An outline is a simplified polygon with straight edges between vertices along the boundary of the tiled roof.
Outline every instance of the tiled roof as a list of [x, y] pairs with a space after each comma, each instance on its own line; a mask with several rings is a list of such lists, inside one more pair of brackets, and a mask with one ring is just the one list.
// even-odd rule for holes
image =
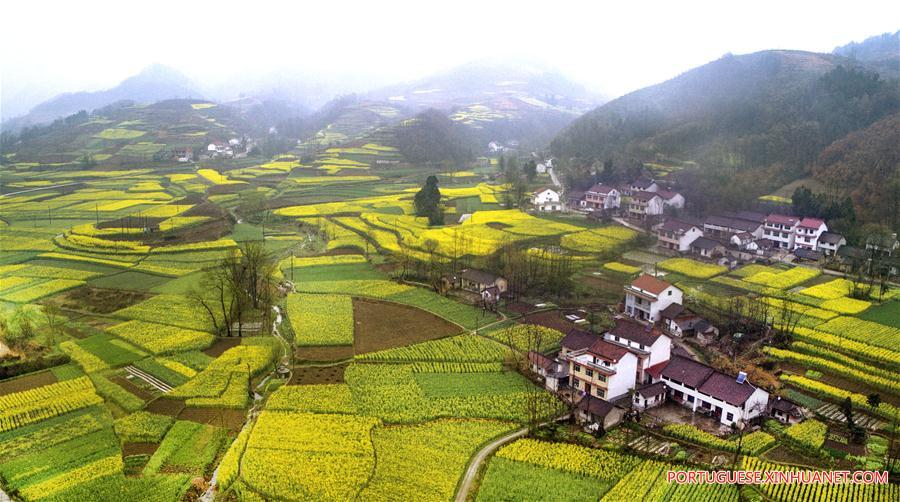
[[801, 220], [799, 226], [805, 228], [816, 229], [820, 228], [820, 226], [826, 224], [822, 219], [806, 217]]
[[662, 190], [662, 189], [655, 192], [662, 198], [668, 200], [673, 198], [678, 195], [680, 195], [678, 192], [669, 190]]
[[608, 333], [649, 347], [653, 345], [660, 336], [663, 336], [662, 333], [651, 325], [645, 325], [637, 321], [629, 319], [615, 319], [616, 325]]
[[668, 306], [659, 312], [659, 313], [662, 318], [673, 319], [686, 310], [684, 306], [677, 303], [673, 303]]
[[659, 378], [661, 373], [665, 367], [669, 364], [670, 360], [667, 360], [662, 362], [655, 364], [649, 367], [645, 371], [648, 373], [654, 378]]
[[565, 348], [572, 351], [580, 350], [589, 348], [600, 336], [581, 330], [571, 329], [561, 341], [560, 345]]
[[461, 278], [480, 284], [492, 284], [500, 277], [489, 272], [473, 269], [467, 269], [461, 274]]
[[667, 378], [691, 387], [697, 388], [701, 386], [714, 371], [712, 368], [695, 361], [682, 357], [672, 357], [660, 374]]
[[718, 246], [722, 246], [722, 244], [715, 240], [709, 238], [703, 237], [699, 237], [693, 241], [690, 245], [693, 248], [708, 250], [712, 250]]
[[653, 180], [641, 177], [634, 181], [631, 185], [642, 189], [650, 187], [651, 185], [655, 183]]
[[839, 243], [841, 239], [845, 238], [841, 234], [829, 232], [823, 232], [819, 238], [819, 242], [822, 243], [835, 245]]
[[695, 227], [696, 226], [692, 224], [681, 220], [671, 219], [663, 224], [659, 229], [672, 232], [677, 232], [682, 233], [686, 232]]
[[726, 402], [735, 406], [740, 406], [746, 402], [749, 397], [753, 394], [756, 388], [745, 380], [744, 383], [737, 383], [736, 377], [717, 372], [713, 372], [705, 382], [699, 387], [699, 391], [712, 397]]
[[594, 193], [607, 194], [614, 189], [614, 187], [600, 183], [601, 184], [596, 184], [591, 187], [588, 191]]
[[588, 350], [589, 353], [598, 356], [603, 359], [613, 362], [618, 362], [623, 356], [629, 352], [625, 347], [607, 341], [599, 337], [590, 347]]
[[666, 389], [664, 382], [657, 382], [637, 390], [637, 393], [643, 397], [647, 398], [651, 398], [658, 395], [665, 393]]
[[653, 192], [640, 191], [633, 194], [631, 198], [644, 201], [648, 201], [659, 196]]
[[577, 403], [576, 407], [593, 415], [599, 417], [606, 417], [615, 407], [613, 404], [606, 401], [590, 395], [587, 395]]
[[544, 369], [549, 371], [555, 368], [556, 364], [552, 359], [538, 352], [534, 351], [529, 351], [528, 356], [529, 362], [535, 364]]
[[757, 222], [725, 216], [712, 215], [707, 217], [704, 223], [708, 225], [730, 228], [743, 232], [753, 232], [762, 224]]
[[766, 219], [766, 223], [770, 223], [784, 225], [793, 226], [798, 223], [798, 219], [795, 217], [778, 214], [769, 214]]
[[667, 288], [672, 285], [667, 282], [663, 281], [647, 274], [643, 274], [631, 283], [632, 287], [657, 295], [663, 292]]

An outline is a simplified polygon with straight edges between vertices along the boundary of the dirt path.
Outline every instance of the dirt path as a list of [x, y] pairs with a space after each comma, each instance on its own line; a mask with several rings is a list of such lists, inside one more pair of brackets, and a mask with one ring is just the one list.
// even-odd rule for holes
[[474, 480], [481, 464], [488, 456], [501, 446], [523, 436], [528, 432], [528, 428], [522, 428], [495, 440], [485, 446], [472, 458], [463, 478], [458, 487], [455, 499], [456, 502], [465, 502], [470, 491]]

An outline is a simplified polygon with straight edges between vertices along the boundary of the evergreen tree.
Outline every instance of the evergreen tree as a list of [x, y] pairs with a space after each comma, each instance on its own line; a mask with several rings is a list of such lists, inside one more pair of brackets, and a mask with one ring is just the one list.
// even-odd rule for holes
[[414, 196], [414, 206], [417, 216], [428, 217], [430, 225], [438, 225], [443, 224], [443, 214], [440, 201], [441, 195], [438, 186], [438, 181], [436, 176], [432, 175], [427, 178], [424, 187]]

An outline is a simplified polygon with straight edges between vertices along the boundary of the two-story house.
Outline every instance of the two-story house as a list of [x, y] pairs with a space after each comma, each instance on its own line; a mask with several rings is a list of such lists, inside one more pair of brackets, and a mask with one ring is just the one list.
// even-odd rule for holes
[[660, 381], [665, 384], [669, 399], [690, 408], [695, 412], [704, 412], [714, 417], [726, 426], [740, 421], [746, 421], [766, 413], [769, 397], [768, 392], [751, 384], [744, 373], [733, 376], [719, 372], [701, 363], [676, 355], [658, 372]]
[[589, 209], [594, 210], [605, 210], [619, 208], [621, 201], [621, 195], [618, 189], [611, 186], [603, 184], [595, 184], [589, 190], [584, 193], [585, 206]]
[[654, 192], [644, 191], [639, 191], [632, 194], [628, 207], [628, 216], [636, 219], [643, 220], [650, 216], [660, 215], [663, 214], [665, 204], [660, 196]]
[[559, 192], [553, 189], [545, 187], [543, 187], [533, 192], [531, 200], [533, 206], [539, 211], [558, 211], [562, 209]]
[[664, 364], [670, 359], [672, 342], [670, 337], [663, 333], [652, 324], [645, 324], [629, 319], [615, 319], [616, 325], [603, 335], [605, 340], [611, 343], [622, 346], [638, 358], [637, 372], [634, 376], [634, 386], [652, 382], [651, 368]]
[[774, 242], [776, 248], [791, 250], [794, 248], [796, 234], [796, 230], [800, 222], [798, 218], [779, 214], [771, 214], [766, 217], [764, 225], [764, 237]]
[[643, 274], [625, 287], [625, 313], [639, 320], [655, 322], [659, 320], [660, 312], [673, 303], [683, 304], [683, 294], [680, 289], [669, 283], [647, 274]]
[[813, 251], [817, 250], [819, 238], [824, 232], [828, 230], [827, 226], [823, 220], [815, 218], [806, 217], [800, 221], [795, 230], [794, 249], [800, 248]]
[[661, 248], [683, 252], [688, 250], [692, 242], [696, 239], [703, 236], [703, 231], [697, 226], [680, 220], [670, 219], [658, 228], [657, 233], [657, 246]]
[[638, 357], [620, 344], [615, 344], [607, 341], [601, 337], [596, 337], [589, 347], [568, 353], [565, 357], [569, 364], [569, 375], [571, 386], [586, 396], [592, 396], [606, 400], [614, 399], [625, 394], [635, 386], [635, 376], [638, 371]]

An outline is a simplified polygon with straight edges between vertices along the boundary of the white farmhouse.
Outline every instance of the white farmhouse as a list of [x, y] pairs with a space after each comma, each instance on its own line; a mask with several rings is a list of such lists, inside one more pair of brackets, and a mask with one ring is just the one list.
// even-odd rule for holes
[[703, 231], [697, 225], [674, 219], [670, 219], [657, 229], [657, 246], [661, 248], [683, 252], [688, 251], [692, 242], [698, 238], [703, 236]]
[[656, 192], [662, 199], [665, 206], [667, 206], [680, 209], [684, 208], [685, 202], [684, 196], [675, 191], [659, 189]]
[[669, 399], [690, 408], [695, 412], [704, 412], [711, 415], [725, 425], [730, 425], [739, 421], [746, 421], [766, 413], [769, 397], [768, 392], [751, 384], [744, 373], [734, 376], [727, 375], [701, 363], [675, 355], [659, 373], [659, 380], [666, 386]]
[[794, 248], [797, 227], [799, 224], [799, 218], [777, 214], [771, 214], [766, 217], [764, 224], [764, 236], [775, 243], [775, 247], [790, 250]]
[[638, 357], [623, 346], [609, 342], [600, 337], [595, 337], [592, 343], [586, 348], [567, 353], [564, 357], [569, 364], [569, 374], [571, 386], [583, 396], [592, 396], [606, 400], [610, 400], [626, 394], [635, 387], [635, 376], [638, 370]]
[[584, 201], [587, 208], [592, 210], [596, 210], [618, 208], [621, 202], [620, 193], [617, 189], [611, 186], [603, 184], [595, 184], [589, 190], [584, 193]]
[[640, 191], [632, 194], [628, 209], [629, 217], [641, 220], [645, 219], [649, 216], [662, 215], [664, 210], [664, 201], [657, 193], [646, 191]]
[[660, 318], [660, 312], [673, 303], [683, 304], [683, 294], [681, 290], [673, 285], [647, 274], [643, 274], [631, 283], [625, 286], [625, 313], [639, 320], [657, 322]]
[[638, 358], [637, 372], [634, 377], [634, 384], [639, 385], [652, 382], [652, 368], [660, 368], [669, 361], [671, 353], [671, 338], [657, 329], [651, 324], [645, 324], [629, 319], [616, 319], [616, 325], [604, 335], [604, 339], [609, 342], [624, 347]]
[[810, 250], [817, 250], [819, 238], [822, 234], [828, 230], [827, 226], [824, 221], [820, 219], [807, 217], [802, 219], [796, 227], [796, 233], [794, 245], [794, 249], [800, 248]]
[[826, 256], [831, 256], [836, 254], [839, 248], [847, 244], [846, 238], [840, 234], [828, 232], [823, 232], [819, 237], [817, 250], [822, 252]]
[[532, 205], [539, 211], [557, 211], [561, 210], [562, 206], [560, 202], [560, 197], [559, 192], [550, 188], [542, 187], [532, 193]]

